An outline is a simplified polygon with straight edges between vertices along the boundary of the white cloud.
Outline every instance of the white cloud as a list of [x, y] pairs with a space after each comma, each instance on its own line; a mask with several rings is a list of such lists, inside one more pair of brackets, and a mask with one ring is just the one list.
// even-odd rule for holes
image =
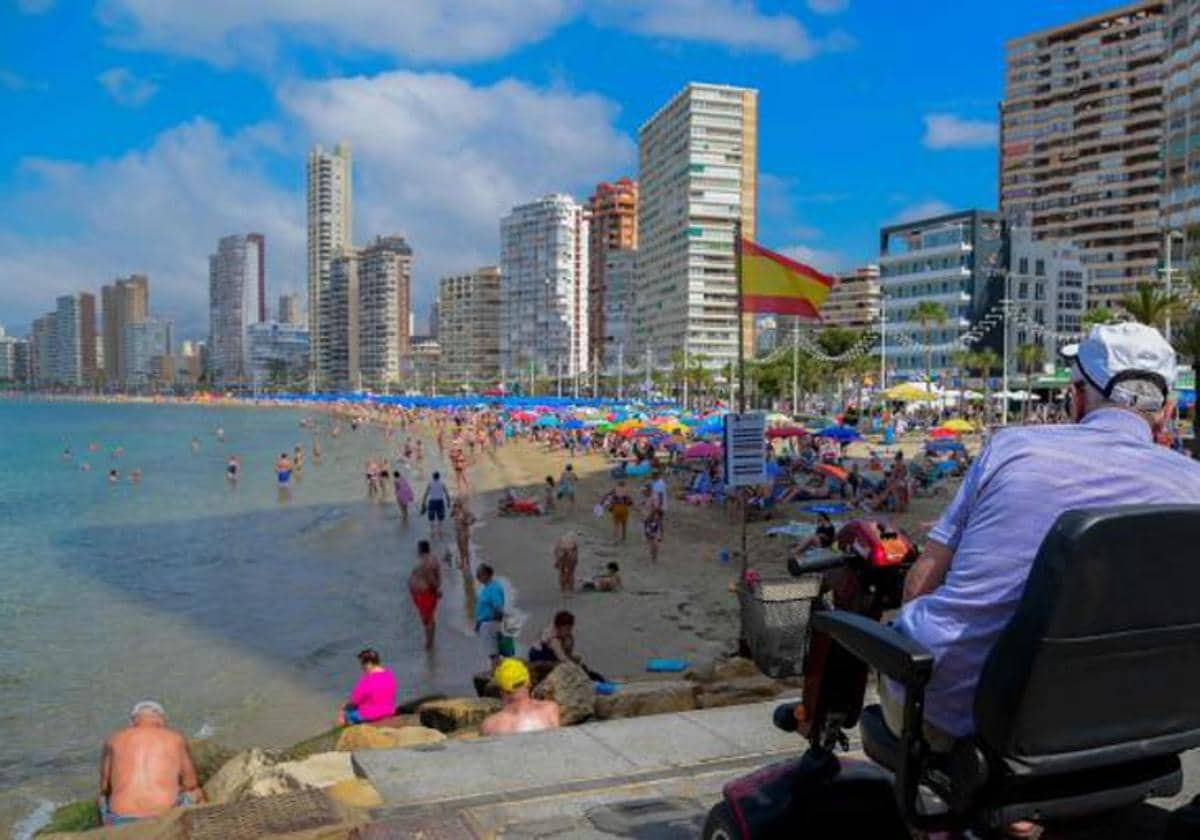
[[795, 244], [778, 249], [779, 253], [810, 266], [826, 274], [833, 274], [846, 269], [850, 267], [851, 261], [843, 254], [834, 250], [814, 248], [803, 244]]
[[97, 75], [97, 80], [113, 100], [125, 107], [140, 107], [156, 94], [159, 88], [158, 84], [148, 79], [139, 77], [126, 67], [112, 67]]
[[38, 15], [48, 12], [55, 4], [57, 0], [17, 0], [17, 7], [23, 14]]
[[952, 206], [941, 200], [935, 198], [921, 201], [907, 206], [901, 210], [892, 218], [886, 224], [900, 224], [946, 214], [953, 212]]
[[991, 121], [963, 119], [957, 115], [946, 113], [924, 115], [925, 132], [922, 139], [923, 145], [931, 149], [983, 148], [997, 144], [998, 134], [997, 124]]
[[0, 87], [12, 92], [41, 91], [48, 89], [48, 84], [43, 81], [32, 80], [6, 68], [0, 68]]
[[[348, 3], [325, 0], [194, 0], [101, 0], [100, 19], [113, 32], [118, 45], [200, 57], [225, 67], [240, 62], [270, 64], [284, 37], [342, 53], [370, 52], [420, 62], [448, 63], [494, 59], [544, 38], [560, 27], [583, 16], [599, 24], [647, 36], [726, 46], [734, 50], [768, 53], [789, 61], [808, 59], [820, 52], [847, 49], [854, 40], [838, 30], [823, 38], [814, 37], [793, 14], [760, 12], [753, 0], [465, 0], [356, 0]], [[818, 7], [827, 8], [842, 0], [813, 0]]]
[[[512, 80], [479, 87], [453, 75], [399, 72], [370, 77], [294, 83], [281, 92], [282, 118], [230, 136], [201, 119], [165, 131], [147, 149], [86, 165], [54, 160], [26, 160], [17, 183], [0, 201], [0, 308], [16, 329], [50, 306], [55, 295], [71, 289], [93, 289], [117, 275], [143, 270], [151, 275], [153, 310], [179, 319], [183, 334], [202, 334], [207, 328], [207, 259], [222, 234], [259, 231], [267, 236], [268, 299], [285, 290], [301, 291], [305, 281], [305, 210], [302, 175], [304, 156], [313, 142], [351, 141], [355, 160], [355, 240], [361, 244], [377, 234], [402, 233], [415, 248], [414, 296], [422, 311], [431, 300], [438, 275], [497, 261], [499, 217], [514, 204], [556, 190], [588, 191], [599, 180], [633, 172], [635, 151], [632, 141], [613, 126], [616, 105], [598, 96], [537, 88]], [[276, 182], [281, 163], [298, 174], [287, 188]], [[51, 219], [54, 233], [18, 226], [40, 224]]]
[[849, 7], [849, 0], [807, 0], [807, 6], [813, 13], [824, 15], [835, 15], [843, 12]]
[[18, 186], [0, 204], [0, 216], [16, 226], [18, 219], [53, 219], [52, 233], [0, 228], [0, 306], [17, 332], [36, 314], [53, 306], [53, 296], [71, 290], [93, 290], [116, 276], [141, 271], [151, 275], [151, 303], [156, 314], [176, 318], [185, 335], [207, 332], [207, 257], [222, 234], [257, 231], [266, 234], [271, 282], [298, 287], [304, 264], [304, 208], [301, 198], [270, 183], [256, 157], [257, 148], [240, 136], [225, 136], [209, 122], [198, 119], [171, 129], [158, 136], [149, 148], [86, 165], [45, 159], [28, 159], [22, 165]]

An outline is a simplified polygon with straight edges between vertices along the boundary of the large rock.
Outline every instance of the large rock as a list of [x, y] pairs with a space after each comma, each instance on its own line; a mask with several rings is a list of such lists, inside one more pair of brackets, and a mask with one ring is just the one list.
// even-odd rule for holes
[[395, 729], [407, 727], [421, 726], [418, 714], [413, 713], [411, 714], [398, 714], [387, 718], [370, 721], [368, 725], [378, 728], [388, 728]]
[[421, 726], [410, 726], [395, 728], [378, 728], [372, 725], [364, 724], [345, 728], [339, 739], [335, 749], [344, 753], [359, 750], [404, 748], [439, 743], [446, 740], [446, 736], [438, 730]]
[[774, 698], [782, 692], [783, 688], [780, 684], [768, 677], [759, 675], [702, 685], [698, 698], [699, 708], [709, 708], [754, 703]]
[[733, 680], [758, 676], [762, 673], [755, 663], [750, 659], [738, 656], [699, 661], [685, 673], [685, 678], [698, 682], [704, 683]]
[[311, 738], [307, 739], [281, 751], [279, 757], [280, 761], [298, 761], [315, 754], [334, 751], [343, 727], [335, 727]]
[[563, 663], [556, 666], [534, 689], [532, 693], [535, 698], [556, 701], [560, 710], [560, 721], [563, 726], [584, 722], [594, 716], [596, 697], [594, 685], [584, 670], [574, 663]]
[[196, 739], [187, 741], [189, 749], [201, 785], [205, 784], [220, 768], [237, 754], [235, 750], [228, 748], [208, 739]]
[[420, 719], [423, 726], [435, 729], [443, 733], [449, 733], [459, 729], [477, 726], [488, 716], [501, 708], [501, 701], [490, 698], [459, 698], [428, 702], [422, 705], [419, 711]]
[[407, 700], [399, 704], [396, 709], [396, 715], [414, 715], [418, 713], [421, 706], [429, 702], [447, 699], [445, 695], [434, 693]]
[[301, 761], [280, 763], [275, 766], [275, 771], [288, 778], [298, 789], [313, 788], [326, 788], [355, 777], [349, 753], [343, 752], [331, 752], [313, 755]]
[[365, 779], [355, 778], [339, 782], [326, 790], [326, 794], [336, 802], [352, 808], [365, 809], [377, 808], [383, 805], [384, 801], [376, 789]]
[[225, 804], [250, 798], [274, 795], [297, 789], [299, 785], [277, 769], [275, 762], [260, 749], [255, 748], [235, 755], [204, 786], [205, 797], [210, 803]]
[[595, 715], [601, 719], [623, 718], [695, 710], [697, 706], [696, 694], [698, 689], [692, 682], [681, 681], [653, 681], [623, 684], [615, 694], [595, 697]]

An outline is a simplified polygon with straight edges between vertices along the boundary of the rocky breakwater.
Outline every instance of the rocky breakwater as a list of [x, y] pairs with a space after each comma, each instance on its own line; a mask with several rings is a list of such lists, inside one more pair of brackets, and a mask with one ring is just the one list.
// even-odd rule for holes
[[[351, 760], [352, 752], [379, 749], [436, 749], [443, 741], [479, 738], [479, 724], [502, 705], [495, 687], [484, 674], [475, 681], [480, 698], [427, 698], [399, 707], [396, 716], [368, 724], [332, 729], [282, 751], [256, 748], [235, 752], [208, 741], [192, 741], [191, 747], [209, 804], [193, 812], [224, 808], [236, 815], [239, 805], [256, 801], [286, 801], [287, 797], [316, 793], [332, 802], [329, 828], [364, 821], [369, 810], [383, 803], [371, 784], [355, 775]], [[558, 702], [565, 725], [758, 702], [775, 697], [795, 684], [773, 680], [761, 674], [751, 661], [735, 657], [700, 662], [677, 679], [642, 679], [620, 683], [611, 694], [599, 695], [584, 670], [573, 664], [534, 668], [534, 696]], [[57, 810], [51, 823], [39, 835], [83, 831], [100, 826], [94, 801], [72, 803]], [[149, 823], [137, 837], [174, 836], [178, 811], [162, 819], [159, 835]], [[261, 832], [244, 836], [271, 836]]]

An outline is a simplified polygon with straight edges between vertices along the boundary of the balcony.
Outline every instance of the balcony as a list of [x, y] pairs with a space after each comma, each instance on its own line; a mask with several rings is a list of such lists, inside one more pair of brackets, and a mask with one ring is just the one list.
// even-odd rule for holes
[[969, 253], [973, 248], [971, 242], [962, 242], [925, 248], [918, 248], [901, 252], [884, 254], [880, 255], [877, 261], [880, 265], [888, 265], [923, 258], [934, 258]]

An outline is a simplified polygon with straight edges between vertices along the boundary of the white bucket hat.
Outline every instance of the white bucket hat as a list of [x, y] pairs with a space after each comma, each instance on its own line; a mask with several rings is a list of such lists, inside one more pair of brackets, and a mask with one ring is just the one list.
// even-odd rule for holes
[[[1156, 410], [1164, 405], [1176, 381], [1177, 364], [1175, 351], [1155, 328], [1140, 323], [1127, 322], [1096, 326], [1082, 342], [1061, 348], [1060, 354], [1071, 362], [1077, 378], [1084, 380], [1113, 402], [1140, 410]], [[1155, 387], [1146, 388], [1147, 382]]]

